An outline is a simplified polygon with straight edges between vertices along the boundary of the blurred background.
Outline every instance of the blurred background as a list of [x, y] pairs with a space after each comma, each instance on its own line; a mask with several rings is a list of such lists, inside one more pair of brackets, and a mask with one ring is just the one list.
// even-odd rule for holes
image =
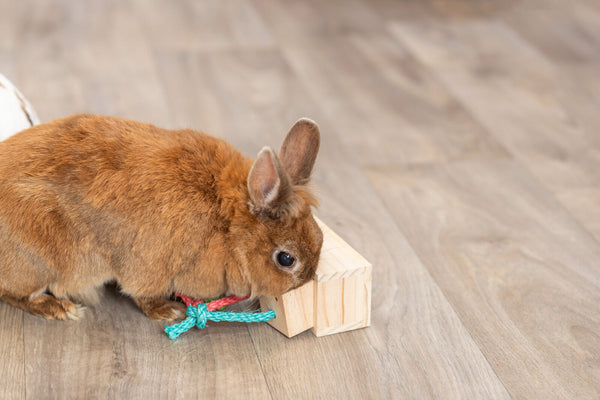
[[0, 317], [13, 323], [0, 325], [5, 390], [15, 397], [163, 397], [190, 396], [272, 398], [543, 398], [600, 398], [600, 107], [600, 2], [593, 0], [314, 0], [292, 1], [262, 0], [122, 0], [84, 1], [0, 0], [0, 69], [32, 103], [42, 122], [79, 112], [113, 115], [150, 122], [165, 128], [193, 128], [225, 139], [251, 157], [267, 144], [277, 149], [288, 129], [298, 117], [308, 116], [321, 126], [322, 146], [313, 175], [322, 205], [315, 213], [374, 264], [372, 327], [319, 339], [308, 332], [289, 340], [265, 325], [219, 324], [186, 340], [168, 344], [158, 324], [146, 320], [126, 299], [110, 296], [80, 324], [44, 322], [0, 303]]

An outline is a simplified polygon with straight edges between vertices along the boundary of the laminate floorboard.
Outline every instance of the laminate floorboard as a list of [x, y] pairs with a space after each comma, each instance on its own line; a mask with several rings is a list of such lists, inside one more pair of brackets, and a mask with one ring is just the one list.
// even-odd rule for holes
[[200, 1], [180, 0], [176, 6], [168, 2], [157, 0], [134, 0], [135, 10], [140, 13], [139, 21], [143, 24], [149, 40], [154, 48], [188, 51], [209, 51], [232, 49], [249, 49], [274, 48], [274, 42], [260, 15], [248, 1], [242, 0], [220, 1], [216, 0]]
[[600, 281], [597, 264], [600, 254], [600, 246], [527, 171], [512, 160], [483, 162], [467, 162], [406, 168], [380, 166], [371, 170], [369, 175], [400, 226], [404, 227], [408, 240], [454, 307], [513, 398], [540, 398], [587, 399], [597, 397], [600, 392], [598, 376], [600, 313], [597, 305], [600, 300]]
[[[407, 44], [425, 65], [434, 70], [448, 88], [494, 136], [509, 152], [535, 174], [596, 237], [600, 238], [597, 207], [589, 207], [599, 198], [600, 170], [596, 167], [600, 162], [597, 112], [590, 111], [587, 101], [597, 105], [597, 72], [592, 68], [583, 71], [581, 66], [563, 70], [542, 54], [502, 21], [473, 21], [451, 22], [436, 21], [431, 23], [415, 24], [408, 22], [391, 23], [390, 29], [399, 40]], [[591, 82], [573, 77], [579, 73], [585, 73]], [[573, 103], [573, 99], [582, 99], [577, 107]], [[562, 83], [572, 79], [576, 81]]]
[[[384, 22], [368, 8], [345, 7], [345, 2], [336, 0], [327, 2], [328, 7], [341, 11], [334, 20], [325, 22], [318, 18], [323, 2], [307, 1], [296, 4], [293, 8], [276, 1], [261, 0], [256, 2], [279, 39], [284, 56], [307, 89], [343, 135], [342, 140], [357, 162], [364, 164], [387, 162], [429, 162], [461, 158], [506, 156], [504, 149], [447, 91], [415, 57], [386, 31]], [[305, 30], [306, 20], [315, 25], [306, 35]]]
[[529, 2], [523, 1], [516, 7], [504, 10], [499, 16], [504, 20], [524, 38], [543, 53], [548, 58], [558, 64], [600, 64], [600, 59], [600, 11], [597, 7], [592, 6], [593, 2], [585, 1], [573, 1], [569, 7], [563, 7], [560, 3], [535, 0]]
[[[49, 120], [70, 114], [92, 111], [97, 114], [123, 116], [133, 119], [140, 119], [164, 126], [168, 120], [168, 107], [164, 100], [162, 84], [157, 78], [155, 66], [141, 20], [136, 19], [136, 10], [129, 2], [109, 1], [94, 1], [83, 3], [72, 3], [68, 1], [57, 1], [43, 2], [26, 0], [17, 2], [16, 8], [24, 23], [17, 27], [19, 48], [13, 51], [17, 73], [14, 79], [32, 104], [39, 105], [42, 120]], [[48, 100], [47, 93], [53, 93], [52, 101]]]
[[0, 372], [0, 398], [19, 399], [25, 399], [25, 372], [24, 365], [25, 361], [24, 336], [23, 311], [10, 306], [6, 304], [0, 303]]

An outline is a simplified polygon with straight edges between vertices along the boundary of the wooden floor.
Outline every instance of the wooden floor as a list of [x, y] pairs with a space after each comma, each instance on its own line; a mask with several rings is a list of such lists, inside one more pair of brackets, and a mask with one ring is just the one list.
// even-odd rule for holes
[[251, 156], [266, 144], [278, 147], [288, 127], [301, 115], [319, 122], [324, 140], [315, 173], [322, 204], [317, 214], [374, 264], [372, 327], [317, 339], [309, 332], [289, 340], [265, 324], [214, 323], [171, 342], [162, 331], [163, 324], [146, 319], [131, 301], [109, 287], [102, 304], [91, 308], [80, 322], [49, 322], [0, 303], [0, 399], [184, 398], [563, 399], [600, 399], [600, 2], [593, 0], [326, 0], [288, 1], [272, 0], [182, 1], [104, 0], [86, 1], [0, 0], [0, 70], [29, 98], [43, 121], [82, 111], [146, 120], [165, 127], [192, 127], [225, 138]]

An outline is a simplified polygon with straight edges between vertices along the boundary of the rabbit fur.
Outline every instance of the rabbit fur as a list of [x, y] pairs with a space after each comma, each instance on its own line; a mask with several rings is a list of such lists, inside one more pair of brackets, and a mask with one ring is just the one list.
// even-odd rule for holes
[[[279, 295], [310, 280], [317, 266], [323, 238], [310, 209], [318, 203], [308, 184], [319, 147], [319, 130], [315, 122], [301, 118], [289, 131], [278, 154], [268, 147], [263, 148], [254, 162], [222, 140], [191, 130], [166, 130], [144, 123], [117, 118], [82, 114], [31, 127], [0, 143], [0, 298], [5, 302], [50, 319], [78, 319], [81, 309], [71, 300], [94, 296], [95, 289], [110, 281], [116, 281], [124, 293], [132, 297], [149, 318], [168, 320], [184, 317], [185, 305], [170, 300], [173, 291], [200, 298], [231, 294], [242, 296]], [[278, 257], [283, 251], [292, 257], [293, 265], [281, 265]]]

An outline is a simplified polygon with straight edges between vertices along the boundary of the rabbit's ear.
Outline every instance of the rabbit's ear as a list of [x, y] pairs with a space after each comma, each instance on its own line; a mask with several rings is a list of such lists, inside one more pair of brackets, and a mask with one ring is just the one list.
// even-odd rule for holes
[[305, 184], [309, 181], [312, 169], [314, 165], [320, 144], [320, 135], [318, 126], [315, 122], [307, 118], [300, 118], [292, 127], [288, 133], [280, 149], [279, 155], [283, 168], [291, 178], [292, 184]]
[[289, 192], [289, 183], [286, 174], [282, 171], [277, 156], [273, 150], [268, 147], [264, 147], [259, 153], [249, 173], [247, 184], [250, 198], [253, 208], [257, 211], [267, 211], [279, 203], [281, 198]]

